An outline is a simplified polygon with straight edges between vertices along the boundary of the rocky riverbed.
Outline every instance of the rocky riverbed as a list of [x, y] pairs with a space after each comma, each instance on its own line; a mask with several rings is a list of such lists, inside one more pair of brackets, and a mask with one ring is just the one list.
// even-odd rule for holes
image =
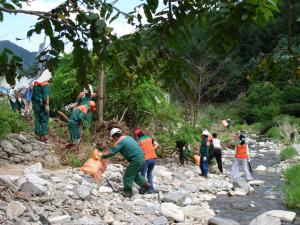
[[[232, 162], [233, 150], [224, 150], [225, 174], [218, 174], [215, 167], [211, 168], [212, 172], [208, 179], [202, 178], [198, 167], [192, 165], [180, 167], [174, 159], [167, 159], [159, 160], [154, 172], [154, 182], [157, 193], [143, 195], [139, 195], [135, 186], [134, 190], [135, 194], [132, 198], [124, 198], [119, 191], [122, 187], [122, 178], [124, 167], [120, 164], [109, 164], [101, 182], [97, 184], [91, 177], [82, 173], [79, 169], [65, 168], [58, 170], [44, 170], [39, 162], [23, 169], [20, 174], [6, 173], [0, 176], [0, 224], [15, 225], [39, 225], [43, 224], [86, 225], [111, 224], [116, 225], [135, 224], [144, 225], [149, 224], [162, 225], [177, 224], [184, 225], [193, 224], [197, 225], [216, 224], [220, 225], [239, 224], [243, 225], [268, 224], [299, 224], [295, 212], [290, 212], [285, 209], [278, 185], [280, 184], [280, 175], [283, 169], [287, 167], [287, 163], [280, 163], [276, 156], [282, 146], [266, 140], [258, 141], [256, 137], [249, 139], [251, 150], [255, 181], [248, 183], [242, 179], [235, 181], [233, 185], [228, 176], [228, 170]], [[5, 151], [1, 140], [0, 147]]]

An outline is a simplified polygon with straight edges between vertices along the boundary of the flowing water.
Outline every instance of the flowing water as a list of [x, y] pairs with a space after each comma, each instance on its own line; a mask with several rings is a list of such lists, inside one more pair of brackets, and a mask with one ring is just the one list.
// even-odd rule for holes
[[[242, 225], [247, 225], [255, 218], [261, 214], [268, 211], [273, 210], [281, 210], [294, 211], [290, 209], [287, 209], [284, 203], [283, 194], [281, 190], [282, 181], [280, 175], [276, 174], [259, 174], [254, 172], [253, 178], [256, 180], [262, 180], [266, 182], [263, 185], [254, 187], [256, 192], [250, 194], [246, 196], [219, 196], [215, 199], [210, 202], [210, 207], [215, 210], [217, 210], [216, 216], [222, 217], [223, 218], [232, 219], [239, 222]], [[263, 165], [267, 167], [273, 166], [280, 163], [277, 155], [270, 153], [263, 153], [265, 157], [255, 157], [251, 162], [252, 167], [253, 169], [260, 165]], [[297, 217], [295, 221], [291, 223], [282, 222], [283, 225], [287, 225], [294, 224], [300, 225], [300, 212], [295, 212], [297, 213]], [[229, 170], [231, 168], [226, 168]]]

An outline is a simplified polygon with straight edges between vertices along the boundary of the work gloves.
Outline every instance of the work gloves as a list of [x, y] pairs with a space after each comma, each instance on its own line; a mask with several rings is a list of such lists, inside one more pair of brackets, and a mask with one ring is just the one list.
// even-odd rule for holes
[[49, 105], [45, 105], [45, 110], [48, 114], [50, 110]]

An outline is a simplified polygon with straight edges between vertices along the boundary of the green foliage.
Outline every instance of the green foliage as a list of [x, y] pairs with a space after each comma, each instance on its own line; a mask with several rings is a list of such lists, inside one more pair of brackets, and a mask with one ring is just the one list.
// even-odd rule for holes
[[267, 131], [266, 136], [272, 139], [276, 140], [280, 140], [282, 137], [280, 131], [278, 127], [273, 127], [271, 128]]
[[75, 102], [76, 99], [81, 90], [79, 85], [76, 79], [76, 72], [73, 68], [72, 70], [71, 62], [72, 64], [71, 56], [69, 55], [65, 55], [67, 56], [64, 56], [60, 64], [57, 69], [54, 73], [51, 83], [51, 107], [55, 109], [62, 110], [63, 106], [64, 106], [70, 103]]
[[281, 101], [280, 96], [280, 90], [274, 85], [268, 82], [264, 82], [266, 83], [261, 83], [251, 86], [249, 92], [248, 96], [239, 103], [239, 113], [240, 117], [250, 123], [255, 122], [264, 122], [269, 121], [273, 118], [280, 113], [280, 105]]
[[[15, 84], [15, 80], [17, 73], [18, 72], [22, 70], [22, 59], [14, 54], [12, 51], [6, 48], [0, 53], [0, 77], [5, 77], [8, 84], [13, 85]], [[1, 15], [1, 11], [0, 13]]]
[[79, 167], [83, 165], [83, 163], [78, 157], [75, 153], [69, 153], [67, 157], [68, 166], [69, 165], [73, 167]]
[[283, 186], [284, 193], [285, 195], [285, 201], [286, 205], [290, 208], [300, 208], [300, 187], [299, 189], [300, 183], [300, 164], [296, 164], [287, 169], [284, 173], [284, 176], [286, 180]]
[[52, 119], [50, 119], [49, 122], [49, 127], [52, 129], [56, 136], [62, 139], [65, 139], [67, 134], [68, 136], [69, 134], [69, 133], [66, 128], [65, 126], [64, 126]]
[[3, 103], [1, 98], [0, 100], [0, 110], [1, 108], [0, 121], [1, 126], [0, 129], [0, 139], [11, 133], [18, 133], [24, 131], [29, 131], [29, 127], [28, 125], [21, 116], [20, 114], [12, 111], [9, 105], [4, 102]]
[[292, 146], [288, 146], [286, 147], [285, 147], [281, 150], [280, 154], [280, 158], [283, 162], [284, 161], [288, 159], [294, 158], [297, 154], [297, 150], [293, 147]]

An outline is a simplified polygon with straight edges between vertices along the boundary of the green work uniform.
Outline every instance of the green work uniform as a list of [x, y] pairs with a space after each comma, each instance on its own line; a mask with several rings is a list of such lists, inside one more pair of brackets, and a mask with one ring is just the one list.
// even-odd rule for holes
[[48, 83], [42, 83], [44, 84], [37, 83], [33, 85], [32, 101], [33, 107], [35, 120], [34, 123], [35, 130], [35, 134], [39, 136], [43, 136], [48, 134], [48, 126], [49, 116], [48, 111], [47, 113], [45, 109], [46, 101], [47, 98], [50, 94], [50, 87]]
[[208, 148], [206, 144], [208, 140], [207, 139], [203, 140], [202, 138], [200, 148], [200, 155], [208, 156], [209, 154], [209, 146]]
[[[90, 96], [89, 97], [84, 94], [84, 95], [80, 97], [80, 96], [78, 97], [76, 101], [77, 105], [78, 106], [88, 104], [88, 101], [90, 101], [94, 100], [94, 98]], [[86, 116], [85, 119], [84, 127], [85, 127], [89, 128], [91, 125], [93, 117], [93, 113], [90, 111], [89, 111]]]
[[[69, 117], [68, 126], [72, 142], [75, 143], [81, 138], [81, 135], [80, 128], [89, 110], [89, 106], [87, 104], [83, 106], [80, 106], [74, 109], [70, 118]], [[82, 109], [82, 107], [85, 107], [85, 110]]]
[[132, 189], [133, 181], [141, 187], [145, 187], [143, 186], [147, 183], [143, 176], [139, 174], [144, 164], [144, 154], [140, 148], [138, 144], [133, 138], [129, 136], [124, 136], [126, 137], [121, 137], [122, 139], [121, 140], [115, 147], [111, 148], [108, 154], [101, 157], [106, 158], [107, 158], [111, 157], [119, 152], [129, 163], [125, 171], [123, 179], [124, 188], [124, 192], [127, 193], [132, 194]]

